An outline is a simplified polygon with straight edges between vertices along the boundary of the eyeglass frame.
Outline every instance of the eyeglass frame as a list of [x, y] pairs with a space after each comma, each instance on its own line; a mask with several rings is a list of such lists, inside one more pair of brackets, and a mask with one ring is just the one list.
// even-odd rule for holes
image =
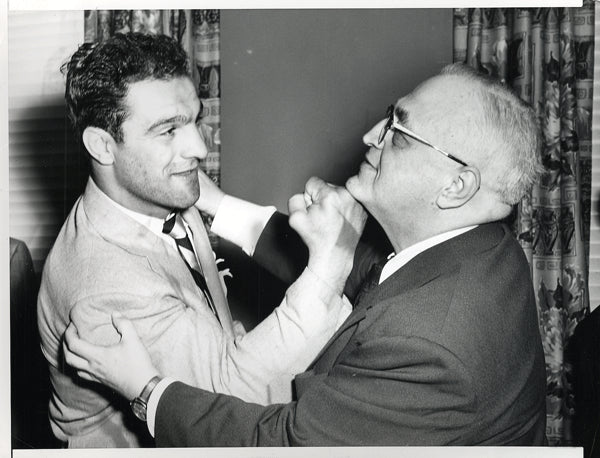
[[455, 156], [434, 145], [409, 129], [395, 121], [395, 107], [393, 104], [388, 107], [386, 115], [387, 119], [379, 135], [378, 144], [381, 144], [390, 129], [394, 129], [419, 142], [437, 151], [452, 160], [468, 168], [468, 164]]

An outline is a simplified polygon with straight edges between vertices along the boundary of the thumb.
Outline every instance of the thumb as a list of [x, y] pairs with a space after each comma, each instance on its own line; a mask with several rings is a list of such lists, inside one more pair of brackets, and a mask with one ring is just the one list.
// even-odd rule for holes
[[112, 312], [111, 318], [113, 325], [117, 331], [121, 336], [122, 339], [125, 339], [132, 335], [135, 331], [132, 322], [126, 318], [118, 312]]

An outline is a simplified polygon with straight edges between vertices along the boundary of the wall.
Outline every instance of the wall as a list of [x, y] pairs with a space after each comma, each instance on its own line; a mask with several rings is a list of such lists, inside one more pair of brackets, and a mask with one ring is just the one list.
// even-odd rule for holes
[[83, 11], [32, 11], [26, 12], [11, 12], [8, 17], [8, 107], [9, 131], [9, 236], [23, 240], [31, 251], [36, 271], [40, 273], [47, 254], [76, 198], [82, 192], [87, 172], [87, 157], [78, 148], [65, 113], [64, 100], [64, 80], [59, 68], [83, 40]]
[[[287, 211], [287, 200], [292, 194], [302, 191], [305, 182], [312, 174], [341, 185], [357, 168], [365, 151], [361, 139], [363, 134], [384, 116], [387, 106], [452, 60], [452, 9], [398, 9], [387, 10], [221, 10], [221, 185], [225, 192], [263, 204], [273, 204], [283, 211]], [[235, 315], [250, 327], [271, 311], [279, 302], [284, 290], [269, 274], [257, 268], [223, 241], [218, 251], [235, 277], [229, 280], [229, 301]]]
[[286, 210], [288, 197], [302, 190], [305, 182], [312, 174], [340, 184], [357, 169], [365, 150], [361, 141], [363, 133], [384, 116], [387, 106], [452, 60], [452, 9], [381, 9], [375, 10], [221, 10], [222, 170], [222, 187], [229, 193], [265, 204], [274, 204], [281, 210]]

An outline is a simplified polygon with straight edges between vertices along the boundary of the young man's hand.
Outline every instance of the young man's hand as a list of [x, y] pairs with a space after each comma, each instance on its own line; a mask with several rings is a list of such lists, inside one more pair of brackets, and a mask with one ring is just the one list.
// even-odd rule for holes
[[344, 286], [346, 279], [352, 268], [354, 253], [357, 244], [366, 223], [367, 214], [363, 207], [355, 200], [345, 188], [331, 185], [316, 177], [311, 177], [306, 184], [304, 193], [293, 196], [288, 203], [290, 215], [289, 222], [291, 227], [297, 231], [309, 249], [309, 258], [308, 267], [322, 279], [341, 292]]

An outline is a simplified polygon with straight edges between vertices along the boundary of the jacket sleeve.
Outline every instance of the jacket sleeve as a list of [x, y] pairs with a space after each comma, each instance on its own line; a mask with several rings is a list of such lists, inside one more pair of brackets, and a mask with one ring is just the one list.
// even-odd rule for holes
[[449, 351], [427, 340], [412, 337], [382, 337], [365, 343], [349, 354], [327, 374], [314, 375], [308, 372], [297, 377], [296, 384], [299, 394], [297, 402], [266, 406], [246, 403], [234, 397], [219, 395], [192, 388], [180, 383], [175, 383], [168, 387], [159, 401], [156, 420], [156, 440], [158, 446], [269, 446], [382, 445], [440, 445], [470, 439], [463, 437], [466, 426], [476, 420], [476, 400], [469, 375], [463, 364]]
[[112, 311], [118, 311], [132, 320], [153, 361], [160, 373], [217, 392], [236, 395], [243, 399], [263, 404], [291, 399], [291, 382], [295, 374], [303, 372], [350, 312], [350, 304], [307, 269], [287, 291], [280, 305], [264, 320], [251, 331], [232, 340], [222, 332], [209, 311], [195, 310], [174, 297], [163, 297], [157, 300], [123, 294], [88, 297], [74, 306], [70, 316], [80, 333], [90, 342], [104, 345], [118, 342], [118, 335], [112, 326], [110, 316]]
[[[276, 211], [271, 217], [260, 236], [254, 252], [253, 259], [261, 266], [288, 285], [296, 280], [308, 263], [308, 249], [296, 231], [291, 228], [288, 223], [288, 216]], [[374, 230], [367, 230], [359, 242], [355, 252], [353, 267], [345, 286], [344, 293], [349, 300], [353, 302], [367, 273], [372, 265], [391, 252], [391, 247], [385, 236], [380, 233], [374, 234]]]
[[306, 266], [308, 262], [308, 251], [306, 246], [298, 234], [288, 225], [288, 215], [277, 212], [272, 215], [259, 238], [254, 252], [253, 259], [262, 267], [287, 284], [293, 283], [298, 277]]

